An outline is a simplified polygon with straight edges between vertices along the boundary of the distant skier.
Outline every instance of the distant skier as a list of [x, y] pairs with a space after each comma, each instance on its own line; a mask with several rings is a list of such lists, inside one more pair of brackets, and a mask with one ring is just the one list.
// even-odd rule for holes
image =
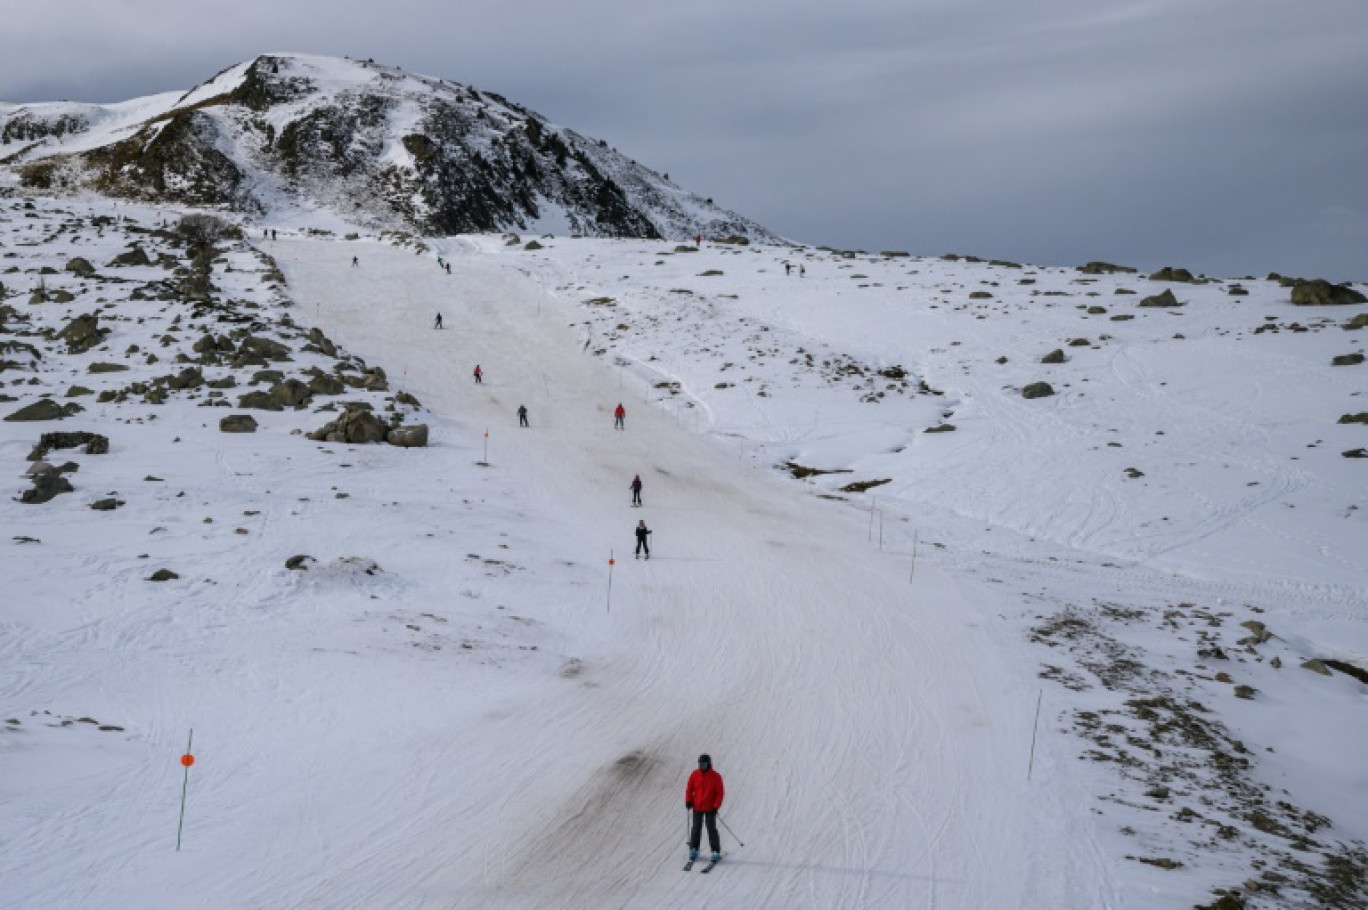
[[701, 840], [702, 828], [706, 821], [712, 862], [720, 861], [720, 840], [716, 825], [717, 815], [724, 798], [724, 786], [722, 776], [712, 768], [710, 755], [704, 754], [699, 756], [697, 769], [691, 772], [686, 785], [685, 796], [686, 809], [693, 813], [689, 845], [689, 862], [697, 859]]
[[792, 264], [786, 261], [784, 265], [786, 276], [791, 274]]
[[625, 429], [625, 410], [622, 404], [620, 402], [614, 410], [614, 429]]
[[444, 261], [442, 257], [438, 256], [436, 260], [440, 268], [444, 268]]
[[359, 266], [359, 261], [358, 257], [354, 255], [352, 259], [351, 266], [355, 267]]
[[640, 559], [644, 549], [646, 559], [649, 560], [650, 556], [648, 537], [652, 532], [646, 525], [644, 519], [639, 521], [638, 525], [635, 529], [636, 543], [635, 557]]
[[528, 418], [528, 412], [525, 405], [520, 405], [517, 411], [520, 427], [529, 427]]
[[452, 274], [451, 273], [451, 265], [448, 260], [445, 264], [445, 270], [448, 275]]
[[443, 318], [439, 311], [436, 315], [434, 322], [434, 329], [443, 329]]
[[701, 234], [699, 235], [695, 235], [695, 246], [701, 246]]
[[474, 369], [473, 374], [476, 384], [482, 384], [482, 372], [481, 367], [477, 364]]
[[630, 485], [632, 496], [632, 504], [635, 506], [642, 506], [641, 496], [642, 484], [639, 474], [636, 474]]

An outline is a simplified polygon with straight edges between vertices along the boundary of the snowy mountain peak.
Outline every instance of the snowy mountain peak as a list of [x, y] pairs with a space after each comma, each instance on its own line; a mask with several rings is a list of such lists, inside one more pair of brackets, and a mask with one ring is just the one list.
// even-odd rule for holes
[[221, 207], [269, 220], [292, 219], [324, 209], [346, 222], [371, 229], [400, 228], [431, 234], [502, 230], [548, 231], [592, 236], [684, 239], [696, 235], [776, 240], [765, 228], [695, 195], [597, 141], [560, 126], [494, 93], [368, 61], [297, 54], [267, 54], [224, 70], [184, 93], [168, 93], [111, 105], [61, 103], [0, 106], [1, 181], [47, 192], [90, 190], [125, 199]]

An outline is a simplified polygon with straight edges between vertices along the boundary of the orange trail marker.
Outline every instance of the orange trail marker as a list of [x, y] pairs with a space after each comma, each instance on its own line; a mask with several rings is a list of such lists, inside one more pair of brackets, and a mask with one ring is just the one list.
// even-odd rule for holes
[[615, 562], [612, 549], [610, 549], [610, 557], [608, 561], [609, 569], [607, 589], [607, 595], [606, 612], [611, 612], [611, 593], [612, 573]]
[[192, 753], [193, 729], [190, 729], [186, 752], [181, 757], [180, 761], [184, 768], [184, 772], [180, 821], [178, 826], [177, 851], [179, 852], [181, 848], [184, 815], [188, 782], [189, 767], [194, 764], [195, 759]]

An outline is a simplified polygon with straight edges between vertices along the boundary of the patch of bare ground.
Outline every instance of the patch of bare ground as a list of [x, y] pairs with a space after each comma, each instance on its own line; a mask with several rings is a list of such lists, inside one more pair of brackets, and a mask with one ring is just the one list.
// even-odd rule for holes
[[[1326, 910], [1360, 910], [1368, 905], [1368, 845], [1335, 837], [1332, 819], [1294, 804], [1294, 797], [1261, 780], [1260, 758], [1275, 745], [1241, 741], [1222, 718], [1216, 699], [1229, 695], [1257, 700], [1257, 689], [1232, 685], [1231, 671], [1211, 672], [1207, 663], [1262, 662], [1258, 649], [1271, 638], [1260, 622], [1233, 623], [1229, 612], [1214, 613], [1189, 603], [1146, 611], [1096, 601], [1087, 606], [1067, 605], [1052, 615], [1038, 616], [1030, 640], [1053, 650], [1038, 675], [1075, 693], [1067, 717], [1072, 733], [1081, 739], [1080, 760], [1104, 763], [1116, 777], [1116, 789], [1097, 798], [1138, 819], [1120, 829], [1141, 848], [1127, 858], [1181, 875], [1189, 868], [1222, 869], [1229, 878], [1201, 908], [1322, 908]], [[1192, 642], [1191, 667], [1159, 668], [1165, 661], [1128, 642], [1146, 637], [1127, 632], [1139, 624], [1150, 637], [1157, 628], [1179, 642]]]

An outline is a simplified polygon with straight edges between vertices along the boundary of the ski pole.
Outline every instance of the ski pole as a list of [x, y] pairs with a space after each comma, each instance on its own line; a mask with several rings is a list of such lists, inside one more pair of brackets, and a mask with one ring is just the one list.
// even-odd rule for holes
[[720, 815], [720, 812], [717, 817], [718, 820], [733, 838], [737, 840], [739, 846], [744, 847], [745, 845]]

